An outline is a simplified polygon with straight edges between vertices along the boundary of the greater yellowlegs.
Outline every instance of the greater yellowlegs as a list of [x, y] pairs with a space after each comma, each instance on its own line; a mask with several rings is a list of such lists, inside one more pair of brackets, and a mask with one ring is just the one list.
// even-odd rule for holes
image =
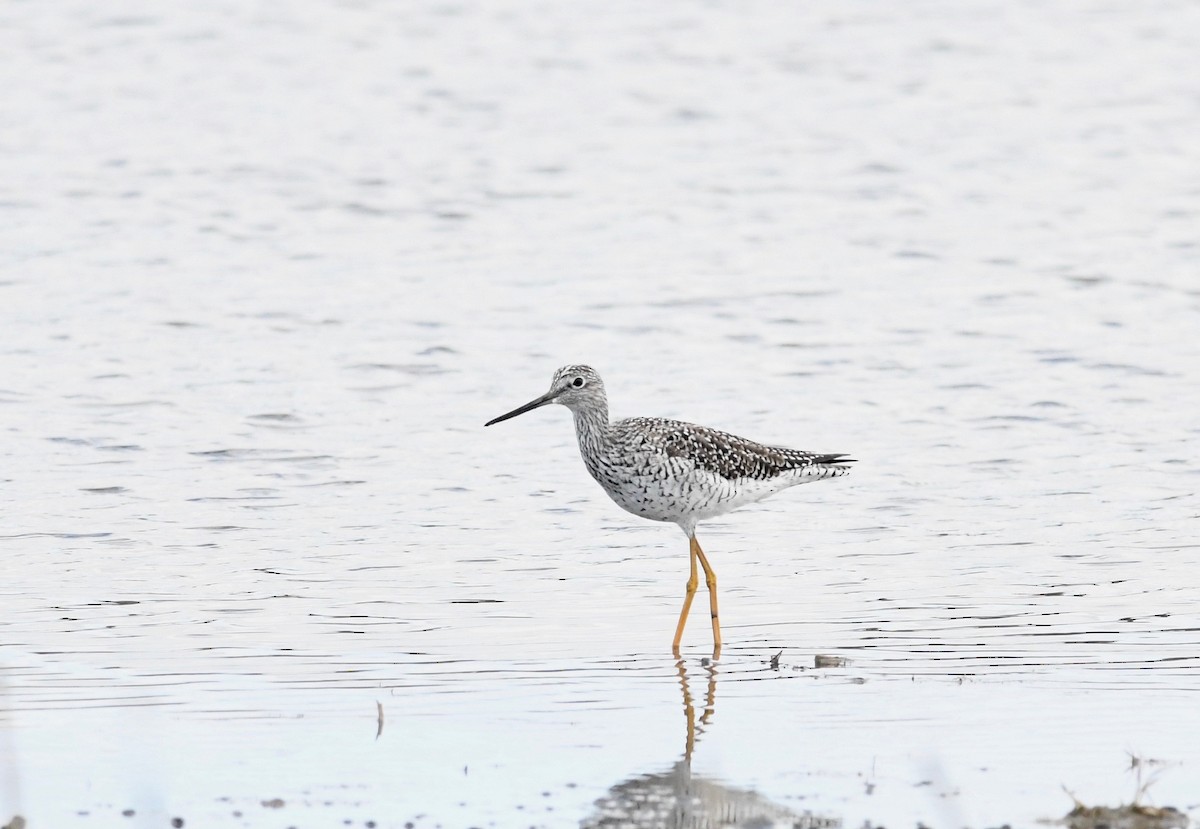
[[573, 413], [581, 455], [590, 474], [620, 507], [638, 516], [677, 524], [689, 538], [690, 574], [673, 644], [676, 656], [698, 582], [697, 561], [703, 569], [709, 591], [715, 656], [719, 655], [721, 644], [715, 574], [694, 534], [699, 521], [727, 513], [791, 486], [848, 474], [852, 460], [844, 454], [824, 454], [764, 445], [714, 429], [674, 420], [640, 417], [610, 421], [604, 383], [594, 368], [571, 364], [555, 372], [549, 392], [485, 424], [489, 426], [551, 403], [566, 405]]

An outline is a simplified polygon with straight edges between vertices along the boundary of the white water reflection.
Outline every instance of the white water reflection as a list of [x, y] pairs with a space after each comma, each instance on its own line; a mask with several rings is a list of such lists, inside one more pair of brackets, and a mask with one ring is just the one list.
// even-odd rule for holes
[[[27, 814], [53, 825], [69, 824], [85, 811], [88, 823], [119, 824], [127, 808], [158, 822], [174, 814], [211, 824], [284, 826], [316, 820], [515, 825], [563, 825], [621, 816], [636, 801], [693, 815], [740, 808], [812, 825], [859, 825], [873, 814], [916, 814], [928, 823], [991, 824], [1020, 798], [1024, 814], [1059, 814], [1071, 806], [1060, 785], [1096, 803], [1128, 799], [1136, 787], [1117, 745], [1154, 747], [1172, 757], [1187, 757], [1193, 743], [1179, 716], [1192, 694], [1140, 688], [1041, 687], [1027, 682], [884, 679], [856, 666], [819, 670], [791, 663], [784, 654], [776, 671], [765, 661], [734, 657], [714, 667], [690, 661], [685, 668], [690, 684], [681, 701], [680, 669], [668, 659], [635, 656], [609, 662], [539, 660], [536, 664], [396, 664], [394, 684], [360, 677], [280, 686], [265, 678], [224, 677], [207, 688], [180, 679], [171, 690], [175, 705], [146, 707], [135, 683], [122, 701], [45, 698], [42, 711], [12, 691], [24, 681], [20, 671], [10, 672], [6, 700], [6, 780]], [[1156, 802], [1185, 803], [1193, 790], [1187, 765], [1167, 770], [1151, 792]], [[377, 738], [378, 705], [384, 710], [384, 728]], [[279, 798], [284, 808], [261, 805]]]
[[[726, 649], [711, 675], [702, 664], [705, 628], [692, 623], [684, 645], [693, 696], [715, 699], [689, 778], [754, 796], [803, 819], [941, 826], [1026, 826], [1070, 809], [1064, 786], [1090, 805], [1131, 800], [1127, 752], [1168, 762], [1149, 799], [1198, 813], [1197, 436], [1200, 294], [1195, 237], [1198, 116], [1189, 89], [1200, 19], [1190, 4], [907, 4], [903, 13], [791, 5], [418, 6], [310, 1], [269, 9], [220, 2], [162, 7], [133, 1], [117, 9], [74, 2], [0, 8], [7, 118], [0, 142], [0, 513], [0, 823], [20, 813], [35, 826], [226, 825], [574, 825], [595, 818], [623, 786], [676, 773], [687, 737], [670, 637], [686, 577], [686, 543], [677, 531], [621, 514], [584, 473], [565, 412], [535, 412], [500, 436], [480, 425], [575, 360], [605, 373], [615, 414], [676, 416], [776, 443], [850, 451], [862, 461], [849, 479], [785, 493], [705, 527], [704, 544], [721, 578]], [[813, 668], [817, 654], [849, 659], [846, 666]]]

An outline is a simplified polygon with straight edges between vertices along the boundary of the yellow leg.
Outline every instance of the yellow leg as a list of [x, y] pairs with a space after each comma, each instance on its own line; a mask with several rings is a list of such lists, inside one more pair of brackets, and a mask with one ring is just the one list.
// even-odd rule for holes
[[673, 643], [673, 652], [675, 656], [679, 656], [680, 650], [680, 644], [693, 598], [698, 586], [697, 561], [696, 552], [698, 548], [693, 540], [690, 550], [690, 577], [687, 583], [685, 599], [680, 615]]
[[698, 558], [701, 566], [705, 573], [710, 600], [714, 647], [713, 658], [718, 658], [721, 650], [721, 639], [719, 621], [717, 593], [717, 581], [716, 576], [697, 540], [693, 537], [691, 541], [693, 559]]

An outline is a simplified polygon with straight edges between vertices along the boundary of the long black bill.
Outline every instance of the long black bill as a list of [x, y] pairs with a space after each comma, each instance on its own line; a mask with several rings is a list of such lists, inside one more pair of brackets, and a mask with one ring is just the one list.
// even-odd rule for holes
[[486, 423], [485, 427], [507, 420], [552, 402], [555, 395], [552, 391], [530, 402], [496, 418]]

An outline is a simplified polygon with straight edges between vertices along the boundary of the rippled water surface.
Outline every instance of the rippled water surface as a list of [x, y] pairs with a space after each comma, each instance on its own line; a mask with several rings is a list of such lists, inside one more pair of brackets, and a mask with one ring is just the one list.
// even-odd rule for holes
[[[0, 8], [0, 426], [0, 825], [19, 814], [33, 827], [184, 826], [678, 826], [709, 825], [1025, 827], [1087, 805], [1168, 804], [1200, 820], [1200, 474], [1200, 167], [1196, 4], [921, 2], [891, 5], [683, 3], [83, 3], [70, 0]], [[614, 413], [675, 416], [795, 448], [855, 454], [854, 475], [795, 489], [700, 527], [720, 580], [726, 650], [711, 662], [704, 613], [696, 611], [679, 662], [668, 651], [688, 569], [684, 535], [619, 511], [585, 474], [565, 410], [544, 409], [484, 430], [483, 422], [543, 392], [556, 366], [585, 361], [605, 374]]]

